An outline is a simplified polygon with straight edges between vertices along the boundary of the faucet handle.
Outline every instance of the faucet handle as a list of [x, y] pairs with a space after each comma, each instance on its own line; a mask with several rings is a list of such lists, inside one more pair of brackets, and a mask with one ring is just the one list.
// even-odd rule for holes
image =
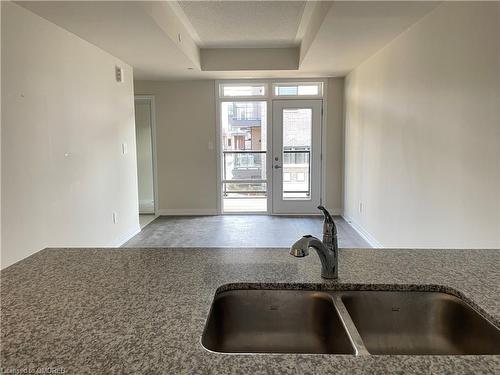
[[317, 208], [322, 211], [322, 212], [324, 215], [324, 219], [326, 223], [329, 223], [333, 224], [334, 222], [332, 217], [328, 211], [324, 206], [320, 205]]
[[324, 215], [323, 232], [323, 238], [324, 242], [328, 241], [333, 237], [336, 242], [337, 230], [336, 226], [332, 217], [328, 211], [324, 206], [321, 205], [317, 207], [320, 211], [321, 210]]

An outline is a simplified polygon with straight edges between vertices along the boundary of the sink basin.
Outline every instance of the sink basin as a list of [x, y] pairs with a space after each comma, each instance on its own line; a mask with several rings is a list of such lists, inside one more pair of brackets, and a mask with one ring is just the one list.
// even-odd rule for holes
[[246, 290], [242, 289], [223, 292], [216, 295], [209, 316], [202, 338], [202, 343], [204, 347], [212, 351], [230, 353], [305, 353], [354, 354], [355, 350], [351, 343], [333, 303], [332, 296], [326, 293], [302, 290], [298, 291], [288, 290]]
[[454, 295], [435, 291], [403, 291], [365, 290], [361, 284], [358, 290], [342, 290], [342, 285], [331, 286], [336, 290], [319, 291], [304, 289], [297, 290], [262, 288], [238, 288], [235, 283], [232, 289], [219, 292], [215, 296], [202, 337], [202, 344], [207, 350], [226, 353], [298, 353], [376, 355], [485, 355], [500, 354], [500, 329], [467, 303]]
[[500, 354], [500, 330], [482, 316], [466, 303], [458, 298], [449, 294], [436, 292], [417, 292], [411, 291], [405, 292], [383, 291], [354, 291], [343, 293], [341, 298], [369, 353], [374, 354], [441, 355], [465, 355]]

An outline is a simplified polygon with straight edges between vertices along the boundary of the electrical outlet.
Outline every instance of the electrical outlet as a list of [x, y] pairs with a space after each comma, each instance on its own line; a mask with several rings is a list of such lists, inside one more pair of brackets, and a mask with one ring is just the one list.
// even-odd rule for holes
[[112, 214], [112, 219], [114, 224], [117, 224], [118, 223], [118, 219], [117, 214], [118, 213], [114, 212]]
[[124, 155], [128, 153], [128, 147], [127, 143], [122, 143], [122, 152]]

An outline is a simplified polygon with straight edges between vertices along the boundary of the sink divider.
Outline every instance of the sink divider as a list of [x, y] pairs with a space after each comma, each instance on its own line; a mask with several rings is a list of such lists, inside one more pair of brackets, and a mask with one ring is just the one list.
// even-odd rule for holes
[[355, 356], [365, 356], [370, 355], [361, 337], [344, 304], [341, 299], [341, 297], [336, 295], [332, 295], [333, 303], [336, 310], [351, 342], [356, 352]]

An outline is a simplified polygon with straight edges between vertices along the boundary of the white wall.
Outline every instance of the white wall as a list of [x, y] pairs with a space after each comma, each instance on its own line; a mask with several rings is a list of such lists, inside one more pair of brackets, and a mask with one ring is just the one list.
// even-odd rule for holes
[[[94, 246], [114, 245], [139, 228], [138, 213], [132, 69], [121, 61], [70, 33], [12, 3], [5, 3], [2, 13], [2, 225], [3, 232], [1, 262], [5, 267], [45, 247], [52, 246]], [[123, 66], [125, 82], [117, 83], [114, 76], [115, 65]], [[128, 143], [128, 154], [122, 155], [122, 143]], [[112, 211], [118, 212], [118, 224], [112, 222]]]
[[137, 169], [138, 181], [139, 213], [150, 214], [154, 213], [154, 194], [153, 171], [152, 139], [151, 108], [149, 100], [135, 99], [135, 118], [136, 140]]
[[135, 95], [154, 95], [156, 108], [156, 130], [158, 182], [158, 190], [160, 214], [217, 214], [216, 187], [216, 159], [215, 146], [210, 149], [209, 144], [215, 145], [215, 97], [213, 80], [201, 81], [178, 81], [172, 82], [150, 81], [135, 81]]
[[[378, 242], [387, 247], [500, 248], [500, 3], [445, 2], [387, 46], [350, 73], [346, 80], [345, 110], [346, 134], [345, 213]], [[359, 211], [360, 201], [364, 207]]]
[[344, 78], [328, 78], [327, 107], [327, 116], [325, 130], [324, 134], [325, 138], [325, 156], [324, 160], [325, 164], [325, 199], [324, 206], [331, 210], [335, 214], [343, 214], [343, 190], [344, 142], [343, 109], [344, 87]]
[[[154, 95], [156, 101], [157, 147], [160, 214], [217, 214], [217, 208], [217, 159], [216, 155], [215, 80], [203, 81], [135, 81], [135, 95]], [[328, 83], [328, 106], [326, 130], [326, 184], [325, 205], [337, 213], [342, 212], [343, 196], [343, 180], [342, 176], [343, 156], [343, 78], [329, 78]]]

